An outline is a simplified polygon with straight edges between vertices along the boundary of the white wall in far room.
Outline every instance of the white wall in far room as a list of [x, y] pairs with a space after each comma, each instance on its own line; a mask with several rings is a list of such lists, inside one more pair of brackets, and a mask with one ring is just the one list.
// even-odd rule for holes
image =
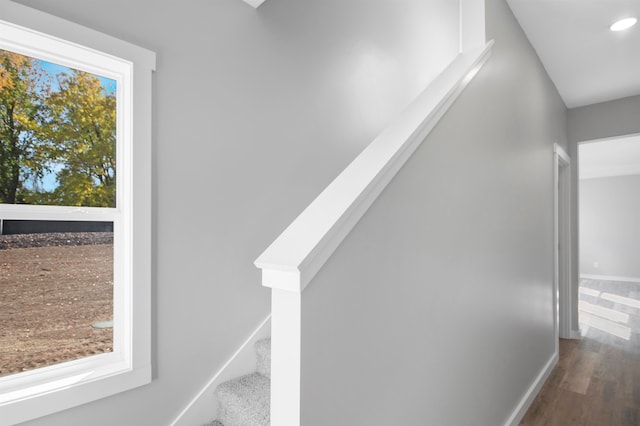
[[580, 180], [580, 274], [640, 278], [640, 175], [630, 175], [585, 179]]

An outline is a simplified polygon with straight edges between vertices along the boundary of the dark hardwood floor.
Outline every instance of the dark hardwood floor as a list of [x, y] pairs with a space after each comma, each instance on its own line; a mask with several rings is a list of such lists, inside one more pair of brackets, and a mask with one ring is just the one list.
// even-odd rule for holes
[[561, 340], [559, 362], [522, 420], [520, 426], [568, 426], [572, 425], [589, 426], [640, 426], [640, 283], [632, 283], [590, 280], [582, 279], [580, 290], [580, 320], [583, 336], [581, 340]]

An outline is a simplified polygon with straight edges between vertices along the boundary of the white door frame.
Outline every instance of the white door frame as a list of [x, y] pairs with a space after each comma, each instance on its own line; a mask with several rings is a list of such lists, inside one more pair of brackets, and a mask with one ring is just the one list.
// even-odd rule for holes
[[572, 332], [572, 313], [571, 270], [572, 265], [571, 250], [571, 161], [565, 150], [559, 144], [554, 144], [554, 310], [554, 322], [557, 346], [558, 338], [580, 338], [579, 333]]

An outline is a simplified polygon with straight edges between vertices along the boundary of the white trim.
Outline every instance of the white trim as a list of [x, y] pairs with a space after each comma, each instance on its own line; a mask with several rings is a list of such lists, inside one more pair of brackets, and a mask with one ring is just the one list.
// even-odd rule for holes
[[[80, 207], [60, 206], [30, 205], [22, 205], [0, 204], [0, 216], [5, 220], [67, 220], [90, 221], [113, 221], [117, 214], [117, 210], [113, 208]], [[0, 20], [0, 29], [2, 23]]]
[[559, 357], [557, 350], [550, 358], [537, 376], [515, 408], [511, 415], [505, 423], [505, 426], [518, 426], [524, 416], [547, 379], [557, 364]]
[[301, 362], [301, 293], [272, 288], [272, 329], [271, 352], [271, 380], [270, 411], [271, 425], [300, 426]]
[[271, 316], [270, 314], [251, 334], [228, 360], [210, 379], [188, 404], [169, 426], [190, 426], [204, 424], [209, 422], [217, 417], [217, 406], [214, 402], [215, 398], [214, 392], [218, 385], [226, 381], [240, 376], [256, 370], [256, 355], [254, 346], [257, 341], [270, 336]]
[[557, 143], [554, 144], [553, 169], [553, 188], [554, 216], [553, 241], [554, 263], [553, 295], [552, 300], [552, 309], [554, 332], [554, 338], [555, 352], [559, 352], [560, 320], [560, 308], [559, 304], [560, 298], [560, 287], [559, 283], [560, 279], [559, 266], [559, 225], [560, 221], [559, 214], [559, 180], [561, 155]]
[[604, 275], [584, 274], [580, 274], [580, 278], [585, 279], [589, 279], [607, 281], [615, 281], [635, 283], [640, 283], [640, 277], [634, 277], [614, 276]]
[[81, 359], [0, 378], [0, 414], [3, 424], [15, 424], [67, 409], [149, 383], [152, 377], [151, 356], [151, 137], [152, 86], [151, 75], [155, 67], [155, 53], [51, 15], [5, 0], [0, 0], [0, 44], [8, 49], [115, 79], [117, 83], [117, 156], [118, 172], [116, 208], [85, 208], [50, 206], [17, 206], [1, 205], [3, 218], [98, 221], [102, 220], [113, 221], [117, 239], [114, 243], [114, 283], [121, 283], [114, 286], [114, 352]]
[[156, 56], [154, 52], [138, 46], [69, 21], [29, 7], [7, 0], [0, 0], [0, 16], [2, 20], [18, 26], [35, 29], [31, 32], [45, 35], [52, 40], [58, 39], [79, 49], [111, 55], [115, 58], [128, 58], [134, 62], [138, 68], [154, 71], [156, 66]]
[[570, 164], [571, 162], [569, 155], [566, 152], [559, 144], [555, 143], [554, 144], [554, 153], [567, 164]]
[[573, 299], [571, 289], [571, 264], [572, 260], [571, 247], [571, 162], [569, 157], [562, 147], [556, 143], [554, 147], [554, 269], [554, 286], [553, 309], [556, 346], [559, 338], [571, 338], [572, 334], [572, 309]]
[[488, 58], [494, 42], [490, 42], [485, 46], [470, 53], [460, 54], [453, 62], [409, 107], [405, 112], [366, 148], [294, 221], [255, 261], [255, 265], [263, 271], [262, 281], [264, 286], [298, 292], [302, 291], [403, 165], [422, 142]]

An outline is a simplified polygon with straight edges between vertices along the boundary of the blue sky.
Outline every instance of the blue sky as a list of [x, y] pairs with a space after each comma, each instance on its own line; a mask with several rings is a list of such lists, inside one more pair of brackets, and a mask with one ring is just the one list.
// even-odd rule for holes
[[[41, 66], [44, 71], [50, 76], [54, 77], [58, 74], [71, 74], [72, 70], [65, 66], [49, 62], [42, 60], [35, 60], [36, 63]], [[102, 86], [106, 92], [112, 94], [116, 92], [117, 85], [116, 81], [99, 75], [95, 75], [100, 79]], [[58, 90], [57, 84], [57, 80], [54, 78], [52, 78], [52, 90], [54, 91]]]

